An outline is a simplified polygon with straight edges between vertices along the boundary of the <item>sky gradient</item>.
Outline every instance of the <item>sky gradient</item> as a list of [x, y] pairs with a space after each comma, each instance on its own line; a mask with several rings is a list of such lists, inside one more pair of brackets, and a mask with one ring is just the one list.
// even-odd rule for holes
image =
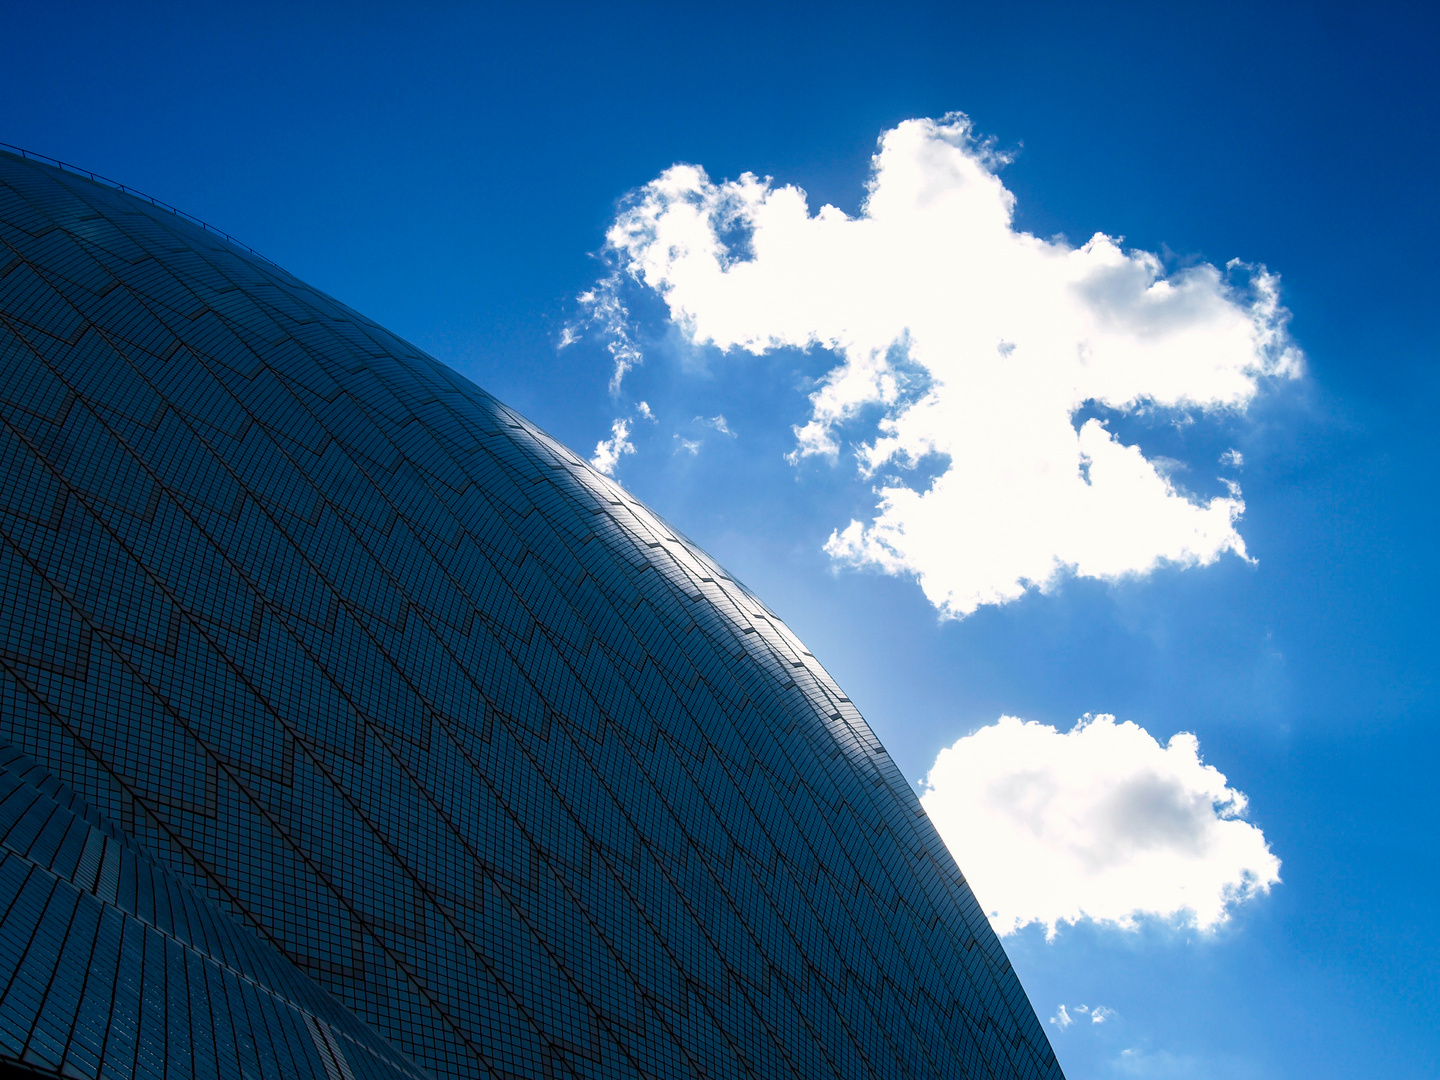
[[[1437, 377], [1437, 29], [1408, 6], [1210, 5], [1171, 15], [1137, 4], [1081, 14], [1055, 5], [908, 7], [730, 5], [682, 13], [669, 6], [419, 7], [403, 15], [363, 5], [134, 6], [1, 4], [0, 140], [79, 164], [185, 208], [440, 358], [586, 455], [624, 418], [633, 452], [616, 457], [616, 477], [753, 589], [815, 651], [917, 785], [958, 740], [1010, 726], [1056, 760], [1072, 805], [1086, 805], [1073, 724], [1092, 714], [1085, 739], [1117, 737], [1140, 771], [1199, 792], [1219, 774], [1249, 804], [1226, 820], [1258, 829], [1279, 864], [1279, 882], [1234, 904], [1207, 931], [1182, 919], [1029, 923], [1003, 939], [1069, 1077], [1434, 1077], [1440, 1070], [1432, 1008], [1440, 995], [1440, 831], [1432, 775], [1439, 744], [1436, 683]], [[1258, 374], [1244, 409], [1126, 408], [1085, 396], [1071, 421], [1102, 420], [1118, 445], [1137, 447], [1199, 505], [1240, 489], [1244, 512], [1230, 522], [1250, 561], [1232, 549], [1111, 579], [1067, 573], [996, 603], [937, 605], [910, 573], [826, 553], [827, 541], [850, 521], [874, 522], [881, 475], [862, 476], [854, 448], [874, 439], [888, 404], [870, 399], [835, 429], [835, 454], [795, 454], [817, 389], [847, 354], [794, 336], [766, 348], [718, 347], [642, 279], [621, 279], [625, 333], [644, 358], [612, 390], [614, 337], [581, 297], [626, 266], [606, 236], [673, 165], [696, 165], [715, 186], [750, 174], [860, 220], [880, 139], [910, 121], [959, 113], [999, 156], [988, 172], [1013, 198], [1012, 230], [1072, 250], [1103, 232], [1121, 253], [1151, 252], [1170, 281], [1237, 259], [1275, 274], [1299, 374]], [[965, 456], [954, 445], [899, 475], [918, 492]], [[836, 263], [825, 296], [880, 267]], [[1054, 303], [1016, 309], [1019, 326], [1046, 324]], [[965, 767], [1003, 770], [1001, 756], [974, 752]], [[1185, 828], [1219, 820], [1208, 801]], [[1252, 849], [1232, 861], [1266, 872]], [[905, 303], [891, 322], [920, 325]], [[907, 297], [931, 277], [920, 262]], [[869, 311], [861, 288], [846, 313]]]

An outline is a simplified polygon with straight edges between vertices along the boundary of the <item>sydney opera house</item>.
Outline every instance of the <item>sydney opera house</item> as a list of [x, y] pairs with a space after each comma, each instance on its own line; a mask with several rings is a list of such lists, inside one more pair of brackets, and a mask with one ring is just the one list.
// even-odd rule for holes
[[907, 783], [850, 702], [786, 626], [704, 554], [573, 453], [442, 364], [228, 239], [132, 194], [35, 160], [0, 153], [0, 631], [0, 1075], [235, 1080], [363, 1080], [367, 1078], [1060, 1078], [1055, 1057], [1001, 946]]

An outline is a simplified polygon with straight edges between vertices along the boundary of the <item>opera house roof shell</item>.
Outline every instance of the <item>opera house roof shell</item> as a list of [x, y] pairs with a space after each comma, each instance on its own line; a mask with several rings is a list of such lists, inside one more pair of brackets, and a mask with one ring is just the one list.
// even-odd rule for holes
[[140, 198], [47, 165], [0, 153], [0, 589], [0, 1059], [46, 1075], [346, 1079], [365, 1077], [1060, 1077], [1050, 1046], [992, 930], [911, 789], [851, 703], [778, 617], [626, 491], [454, 371], [252, 253]]

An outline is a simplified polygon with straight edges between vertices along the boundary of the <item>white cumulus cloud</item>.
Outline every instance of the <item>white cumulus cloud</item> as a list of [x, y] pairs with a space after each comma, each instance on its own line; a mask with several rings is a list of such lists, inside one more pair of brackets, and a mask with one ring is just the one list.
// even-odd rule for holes
[[621, 458], [625, 455], [635, 453], [635, 448], [630, 438], [631, 429], [629, 420], [618, 418], [611, 423], [611, 437], [598, 442], [589, 464], [608, 476], [614, 477]]
[[941, 751], [925, 782], [922, 803], [1000, 934], [1037, 922], [1052, 936], [1060, 924], [1089, 919], [1132, 929], [1143, 916], [1182, 920], [1210, 930], [1227, 920], [1232, 905], [1268, 891], [1279, 879], [1279, 863], [1258, 827], [1242, 819], [1248, 802], [1213, 766], [1202, 763], [1194, 735], [1179, 733], [1163, 746], [1136, 724], [1103, 715], [1083, 718], [1068, 732], [1007, 716]]
[[1116, 1015], [1115, 1009], [1097, 1005], [1093, 1009], [1084, 1004], [1080, 1004], [1073, 1007], [1076, 1015], [1072, 1016], [1065, 1004], [1060, 1004], [1057, 1009], [1057, 1013], [1049, 1019], [1049, 1023], [1053, 1024], [1063, 1031], [1076, 1021], [1077, 1016], [1083, 1016], [1088, 1015], [1092, 1024], [1102, 1024]]
[[[1160, 258], [1099, 233], [1079, 247], [1014, 229], [1014, 198], [994, 172], [1001, 160], [958, 113], [939, 120], [908, 120], [882, 136], [863, 208], [854, 218], [828, 204], [812, 215], [804, 191], [747, 175], [717, 184], [695, 165], [675, 165], [640, 190], [606, 235], [618, 272], [587, 297], [597, 322], [622, 326], [616, 341], [616, 382], [635, 361], [616, 289], [625, 278], [659, 294], [682, 333], [694, 343], [759, 354], [782, 347], [830, 349], [838, 359], [810, 398], [810, 417], [796, 428], [795, 458], [839, 455], [843, 430], [876, 411], [879, 425], [855, 448], [863, 474], [879, 477], [875, 515], [835, 530], [825, 548], [837, 560], [915, 576], [941, 614], [958, 617], [1051, 583], [1066, 572], [1103, 579], [1148, 571], [1163, 563], [1198, 566], [1246, 549], [1235, 525], [1244, 508], [1238, 489], [1208, 500], [1190, 496], [1136, 447], [1122, 443], [1098, 418], [1076, 425], [1077, 412], [1090, 403], [1123, 413], [1139, 409], [1244, 410], [1264, 378], [1298, 374], [1301, 356], [1288, 338], [1277, 278], [1260, 268], [1198, 264], [1168, 273]], [[923, 461], [946, 463], [932, 481], [906, 471]]]
[[617, 418], [612, 422], [610, 438], [598, 441], [589, 463], [605, 475], [614, 478], [622, 456], [636, 452], [632, 439], [632, 424], [635, 419], [656, 423], [657, 419], [648, 402], [642, 400], [637, 403], [630, 418]]

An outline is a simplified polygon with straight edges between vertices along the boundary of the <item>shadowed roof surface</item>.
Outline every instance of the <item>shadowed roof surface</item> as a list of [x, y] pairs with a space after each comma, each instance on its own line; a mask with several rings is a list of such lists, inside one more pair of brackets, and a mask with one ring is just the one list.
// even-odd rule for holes
[[[634, 498], [468, 381], [332, 299], [176, 216], [76, 176], [0, 153], [0, 532], [0, 584], [5, 593], [0, 689], [4, 739], [58, 778], [204, 904], [221, 906], [432, 1076], [1060, 1077], [1053, 1053], [993, 933], [910, 788], [850, 702], [776, 616]], [[15, 982], [0, 997], [0, 1055], [19, 1059], [36, 1034], [8, 1021]], [[186, 1075], [241, 1075], [190, 1050]]]

